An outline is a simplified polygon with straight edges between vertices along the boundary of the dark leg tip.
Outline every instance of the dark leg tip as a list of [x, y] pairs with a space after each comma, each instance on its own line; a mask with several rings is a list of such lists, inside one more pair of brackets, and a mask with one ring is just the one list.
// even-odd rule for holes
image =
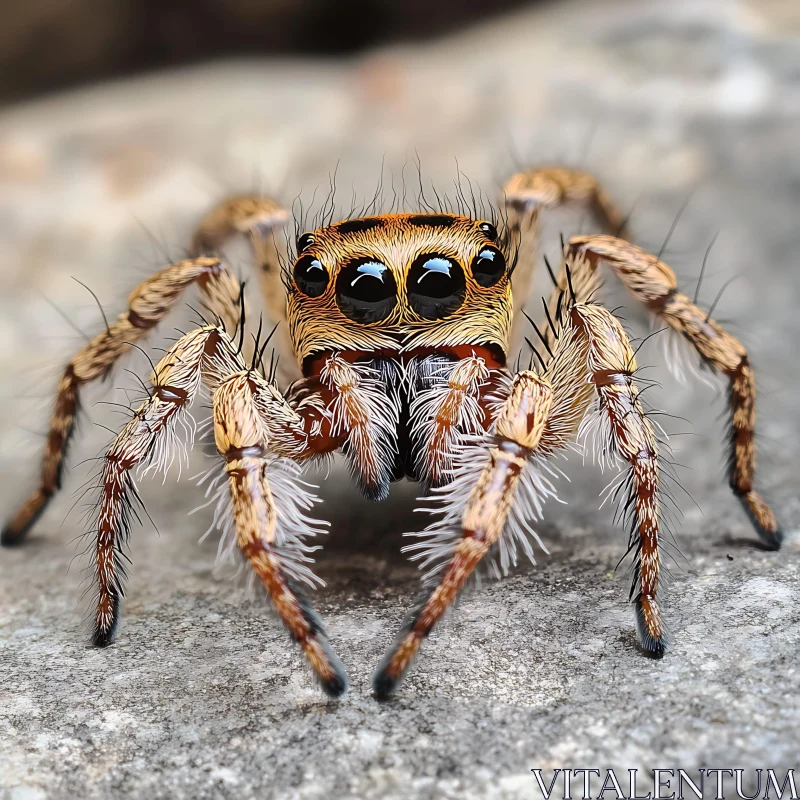
[[744, 510], [753, 527], [758, 535], [764, 548], [771, 551], [776, 551], [780, 549], [784, 538], [783, 530], [778, 526], [774, 516], [759, 494], [753, 491], [746, 493], [739, 493], [734, 488], [734, 492], [739, 499]]
[[646, 656], [651, 659], [660, 660], [665, 654], [667, 647], [664, 635], [657, 637], [653, 636], [649, 630], [646, 621], [641, 597], [635, 601], [637, 637], [639, 650]]
[[0, 533], [0, 546], [11, 548], [21, 546], [24, 542], [31, 526], [26, 526], [20, 529], [16, 529], [10, 525], [6, 525]]
[[666, 647], [663, 638], [657, 638], [649, 637], [649, 641], [640, 640], [639, 647], [642, 654], [651, 659], [656, 660], [662, 659], [666, 651]]
[[380, 502], [384, 500], [388, 497], [390, 489], [390, 483], [388, 479], [374, 484], [360, 483], [360, 488], [362, 496], [366, 499], [372, 502]]
[[779, 528], [774, 531], [759, 530], [758, 532], [762, 542], [768, 550], [775, 551], [780, 550], [784, 540], [784, 534], [782, 529]]
[[374, 696], [379, 701], [383, 702], [389, 700], [394, 693], [400, 681], [400, 678], [390, 676], [384, 668], [375, 673], [372, 683]]
[[780, 550], [783, 543], [784, 537], [783, 530], [779, 527], [773, 530], [768, 529], [759, 524], [752, 514], [750, 514], [751, 521], [759, 537], [764, 549], [771, 551], [776, 551]]
[[330, 679], [320, 679], [320, 683], [321, 687], [327, 696], [331, 698], [337, 698], [344, 694], [348, 687], [348, 681], [345, 673], [337, 671]]
[[0, 533], [0, 546], [7, 547], [18, 547], [24, 543], [30, 531], [43, 514], [51, 497], [50, 493], [40, 490], [33, 494], [12, 520], [5, 525]]
[[[317, 664], [314, 659], [310, 659], [317, 676], [320, 686], [328, 697], [338, 698], [348, 689], [348, 681], [346, 671], [341, 661], [328, 642], [320, 622], [316, 632], [316, 642], [324, 654], [324, 664]], [[307, 612], [319, 623], [315, 612], [308, 605]], [[310, 616], [306, 616], [307, 620], [311, 620]]]
[[115, 636], [115, 631], [113, 628], [109, 630], [94, 630], [92, 637], [92, 645], [99, 648], [104, 648], [113, 643]]
[[110, 624], [106, 627], [102, 627], [98, 624], [96, 624], [92, 634], [92, 645], [99, 648], [104, 648], [112, 644], [116, 636], [118, 630], [120, 614], [120, 597], [116, 594], [112, 594], [112, 608]]

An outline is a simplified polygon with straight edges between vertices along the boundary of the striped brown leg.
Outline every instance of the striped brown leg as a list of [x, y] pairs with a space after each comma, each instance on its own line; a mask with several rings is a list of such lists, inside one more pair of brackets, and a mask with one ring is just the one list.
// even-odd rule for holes
[[585, 172], [561, 167], [542, 167], [522, 171], [512, 176], [503, 188], [504, 201], [508, 208], [509, 224], [513, 243], [519, 248], [517, 263], [513, 277], [515, 308], [513, 341], [519, 341], [526, 322], [521, 312], [528, 298], [535, 268], [538, 246], [540, 214], [543, 210], [553, 210], [563, 206], [583, 208], [590, 212], [596, 224], [603, 230], [618, 236], [625, 236], [626, 219], [613, 200], [594, 176]]
[[657, 600], [660, 568], [659, 538], [660, 532], [660, 514], [659, 495], [660, 468], [656, 437], [652, 424], [644, 412], [633, 376], [636, 370], [635, 356], [627, 336], [619, 321], [605, 308], [595, 305], [576, 305], [569, 311], [569, 322], [585, 340], [587, 346], [588, 381], [597, 391], [598, 406], [594, 422], [607, 432], [607, 439], [603, 444], [609, 456], [619, 456], [630, 464], [628, 479], [629, 497], [626, 506], [630, 511], [632, 525], [630, 548], [635, 554], [633, 572], [632, 599], [635, 604], [639, 642], [645, 650], [659, 658], [665, 652], [664, 628]]
[[128, 538], [137, 495], [131, 471], [135, 467], [146, 468], [152, 462], [166, 467], [170, 441], [175, 435], [176, 424], [192, 403], [200, 385], [204, 360], [213, 353], [225, 358], [225, 348], [221, 346], [227, 337], [221, 329], [211, 326], [190, 332], [169, 349], [157, 366], [153, 378], [154, 389], [149, 400], [142, 405], [113, 441], [105, 457], [101, 477], [101, 495], [98, 509], [95, 553], [96, 565], [97, 599], [93, 643], [103, 647], [112, 641], [117, 626], [125, 572], [123, 548]]
[[276, 506], [267, 476], [266, 443], [268, 438], [258, 407], [258, 377], [246, 370], [231, 375], [220, 384], [213, 397], [214, 428], [217, 447], [225, 459], [237, 543], [267, 591], [277, 613], [295, 641], [299, 643], [325, 692], [331, 696], [338, 696], [345, 691], [347, 684], [346, 674], [340, 661], [330, 647], [321, 620], [287, 573], [287, 568], [276, 533], [279, 510]]
[[584, 261], [594, 268], [601, 262], [608, 264], [637, 298], [687, 340], [693, 346], [705, 363], [726, 375], [729, 381], [730, 437], [729, 483], [763, 542], [772, 549], [779, 549], [784, 535], [772, 511], [754, 487], [756, 452], [754, 439], [755, 419], [755, 384], [754, 373], [746, 351], [741, 344], [688, 298], [677, 290], [677, 282], [673, 271], [656, 257], [625, 241], [606, 235], [575, 237], [569, 241], [565, 255], [568, 260]]
[[20, 544], [60, 486], [66, 456], [79, 407], [79, 391], [82, 386], [104, 376], [131, 346], [146, 336], [176, 304], [186, 288], [194, 283], [198, 284], [212, 313], [218, 314], [228, 325], [235, 325], [238, 320], [239, 284], [217, 258], [201, 257], [180, 262], [168, 267], [139, 285], [129, 298], [129, 308], [117, 320], [80, 350], [67, 365], [60, 382], [41, 468], [39, 487], [21, 507], [3, 529], [0, 540], [5, 547]]
[[548, 383], [534, 373], [525, 371], [515, 376], [507, 399], [498, 415], [494, 440], [481, 455], [482, 467], [476, 474], [474, 486], [469, 493], [460, 520], [461, 534], [443, 568], [438, 581], [421, 604], [409, 617], [397, 641], [385, 657], [373, 679], [374, 692], [379, 699], [385, 699], [392, 694], [424, 639], [455, 600], [467, 579], [503, 533], [519, 483], [528, 461], [538, 446], [552, 404], [552, 391]]
[[528, 213], [541, 208], [552, 209], [567, 205], [573, 205], [586, 208], [592, 213], [598, 225], [621, 236], [625, 231], [626, 220], [610, 196], [594, 176], [582, 171], [559, 167], [544, 167], [531, 169], [517, 173], [505, 184], [504, 191], [506, 202], [516, 210]]
[[[192, 242], [193, 255], [201, 255], [216, 254], [228, 238], [238, 234], [252, 236], [258, 246], [272, 238], [269, 234], [276, 228], [281, 227], [289, 221], [289, 213], [270, 197], [251, 195], [231, 197], [215, 206], [198, 224]], [[277, 269], [277, 253], [270, 254], [265, 250], [263, 254], [269, 264], [264, 267], [270, 271]]]

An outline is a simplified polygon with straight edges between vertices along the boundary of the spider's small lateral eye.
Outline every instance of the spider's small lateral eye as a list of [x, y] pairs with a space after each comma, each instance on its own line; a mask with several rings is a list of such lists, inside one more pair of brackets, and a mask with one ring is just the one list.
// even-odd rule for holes
[[498, 232], [496, 227], [491, 223], [487, 221], [479, 222], [479, 228], [486, 236], [490, 241], [496, 242], [498, 238]]
[[302, 254], [315, 241], [313, 233], [305, 233], [298, 237], [296, 244], [297, 248], [297, 253]]
[[487, 288], [496, 284], [502, 277], [506, 270], [506, 260], [502, 253], [498, 250], [494, 248], [484, 248], [473, 260], [471, 268], [473, 276], [477, 283], [482, 287]]
[[320, 297], [325, 291], [329, 279], [327, 271], [319, 260], [310, 255], [306, 255], [299, 258], [295, 264], [293, 272], [295, 284], [303, 294], [313, 298]]
[[464, 301], [466, 290], [466, 282], [463, 269], [457, 262], [446, 256], [438, 254], [425, 254], [418, 257], [413, 263], [408, 273], [407, 288], [409, 303], [414, 311], [421, 317], [428, 319], [442, 319], [458, 309]]
[[348, 263], [340, 272], [336, 281], [336, 299], [342, 313], [354, 322], [363, 323], [371, 323], [385, 320], [391, 313], [397, 303], [397, 286], [392, 272], [385, 264], [370, 258], [361, 258]]

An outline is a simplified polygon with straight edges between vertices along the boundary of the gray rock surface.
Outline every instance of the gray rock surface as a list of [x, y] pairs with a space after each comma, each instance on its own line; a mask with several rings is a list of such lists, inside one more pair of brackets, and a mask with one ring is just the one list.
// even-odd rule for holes
[[[658, 250], [679, 206], [694, 192], [666, 254], [691, 294], [711, 235], [720, 231], [699, 296], [707, 304], [735, 274], [717, 310], [749, 347], [760, 375], [761, 484], [787, 528], [786, 548], [779, 554], [762, 551], [722, 478], [722, 397], [705, 387], [679, 388], [661, 368], [650, 401], [681, 419], [663, 418], [671, 439], [685, 493], [676, 490], [678, 559], [665, 605], [674, 644], [660, 663], [637, 653], [624, 567], [614, 571], [625, 541], [596, 497], [608, 479], [572, 457], [562, 494], [570, 505], [550, 505], [540, 533], [552, 552], [499, 583], [483, 583], [432, 635], [395, 700], [379, 705], [370, 696], [369, 677], [418, 589], [417, 571], [399, 553], [403, 531], [414, 529], [414, 487], [400, 485], [383, 507], [363, 503], [336, 472], [322, 482], [326, 515], [333, 523], [318, 569], [327, 584], [315, 599], [352, 679], [349, 693], [337, 703], [325, 699], [258, 593], [214, 571], [215, 537], [196, 543], [209, 522], [208, 510], [186, 517], [201, 495], [190, 481], [144, 484], [145, 500], [156, 524], [136, 530], [130, 546], [134, 563], [118, 643], [103, 652], [85, 646], [80, 508], [68, 513], [76, 493], [109, 434], [88, 421], [113, 426], [120, 420], [93, 400], [123, 398], [134, 379], [119, 369], [106, 389], [89, 393], [83, 439], [73, 452], [66, 488], [24, 549], [0, 552], [0, 796], [5, 800], [44, 798], [265, 797], [537, 797], [531, 768], [583, 768], [798, 767], [800, 724], [797, 454], [799, 439], [797, 342], [800, 338], [797, 208], [800, 197], [800, 16], [795, 2], [566, 3], [540, 8], [423, 48], [381, 50], [355, 62], [235, 62], [103, 86], [0, 113], [0, 367], [1, 385], [0, 508], [7, 514], [31, 486], [44, 424], [59, 364], [81, 340], [47, 302], [54, 302], [79, 326], [93, 333], [101, 322], [93, 302], [71, 276], [89, 285], [114, 313], [134, 282], [182, 251], [194, 219], [225, 192], [266, 186], [285, 197], [321, 195], [337, 159], [341, 206], [373, 192], [383, 156], [414, 187], [416, 150], [428, 179], [447, 190], [459, 168], [490, 192], [517, 159], [588, 164], [632, 211], [636, 239]], [[657, 336], [641, 348], [640, 362], [662, 365]], [[643, 315], [628, 303], [624, 316], [640, 335], [648, 331]], [[144, 375], [143, 357], [131, 357], [127, 366]], [[567, 234], [581, 221], [564, 220]]]

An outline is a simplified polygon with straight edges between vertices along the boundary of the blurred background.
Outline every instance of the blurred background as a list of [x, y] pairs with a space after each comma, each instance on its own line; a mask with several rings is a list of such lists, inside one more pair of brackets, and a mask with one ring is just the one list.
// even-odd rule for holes
[[[495, 200], [499, 185], [519, 166], [560, 163], [595, 171], [627, 212], [635, 242], [658, 252], [685, 204], [664, 254], [686, 292], [715, 313], [748, 347], [759, 378], [760, 485], [791, 534], [800, 520], [797, 480], [800, 308], [800, 2], [796, 0], [403, 0], [0, 0], [0, 518], [32, 487], [59, 372], [68, 356], [104, 324], [88, 285], [109, 317], [119, 312], [134, 284], [184, 254], [195, 221], [230, 192], [266, 191], [295, 209], [320, 207], [335, 176], [337, 206], [343, 214], [383, 183], [383, 196], [416, 202], [418, 158], [424, 184], [446, 196], [459, 180]], [[209, 523], [208, 510], [187, 518], [200, 496], [191, 482], [142, 484], [142, 493], [162, 535], [146, 524], [132, 539], [134, 565], [120, 644], [101, 654], [82, 650], [80, 566], [68, 567], [80, 545], [81, 513], [69, 508], [120, 418], [97, 400], [123, 402], [150, 365], [134, 352], [106, 384], [85, 392], [83, 421], [63, 490], [25, 550], [0, 552], [0, 655], [15, 666], [0, 687], [0, 775], [24, 797], [206, 795], [212, 770], [218, 796], [266, 796], [263, 763], [311, 789], [291, 797], [400, 797], [417, 775], [431, 777], [413, 796], [529, 797], [531, 766], [779, 765], [796, 757], [798, 673], [791, 670], [800, 628], [796, 534], [779, 557], [757, 551], [746, 519], [724, 483], [724, 390], [677, 384], [663, 366], [660, 335], [645, 342], [638, 357], [662, 386], [647, 393], [668, 431], [686, 495], [676, 489], [681, 560], [667, 610], [676, 634], [676, 654], [656, 669], [634, 653], [624, 568], [615, 572], [625, 539], [596, 497], [609, 479], [571, 459], [567, 506], [552, 506], [538, 529], [552, 552], [537, 568], [466, 603], [420, 658], [402, 701], [377, 713], [368, 695], [367, 678], [417, 587], [416, 571], [398, 553], [404, 531], [415, 527], [413, 486], [397, 486], [388, 508], [363, 503], [337, 474], [323, 486], [332, 531], [319, 567], [329, 586], [317, 596], [355, 681], [341, 716], [328, 715], [293, 652], [260, 605], [246, 600], [237, 583], [211, 578], [217, 537], [196, 544]], [[651, 332], [651, 321], [609, 280], [608, 295], [637, 337]], [[559, 233], [588, 232], [586, 219], [563, 214], [552, 222], [542, 248], [556, 255]], [[156, 348], [190, 317], [182, 308], [151, 342]], [[246, 250], [232, 245], [226, 255], [239, 275], [250, 274]], [[644, 707], [673, 722], [656, 736]], [[697, 286], [703, 256], [716, 235], [701, 286]]]
[[13, 99], [97, 79], [225, 57], [258, 56], [293, 53], [314, 57], [354, 53], [391, 41], [423, 41], [452, 30], [460, 29], [524, 3], [520, 0], [444, 0], [440, 2], [410, 0], [400, 3], [382, 0], [197, 0], [35, 0], [25, 3], [3, 2], [3, 25], [0, 34], [0, 100]]

